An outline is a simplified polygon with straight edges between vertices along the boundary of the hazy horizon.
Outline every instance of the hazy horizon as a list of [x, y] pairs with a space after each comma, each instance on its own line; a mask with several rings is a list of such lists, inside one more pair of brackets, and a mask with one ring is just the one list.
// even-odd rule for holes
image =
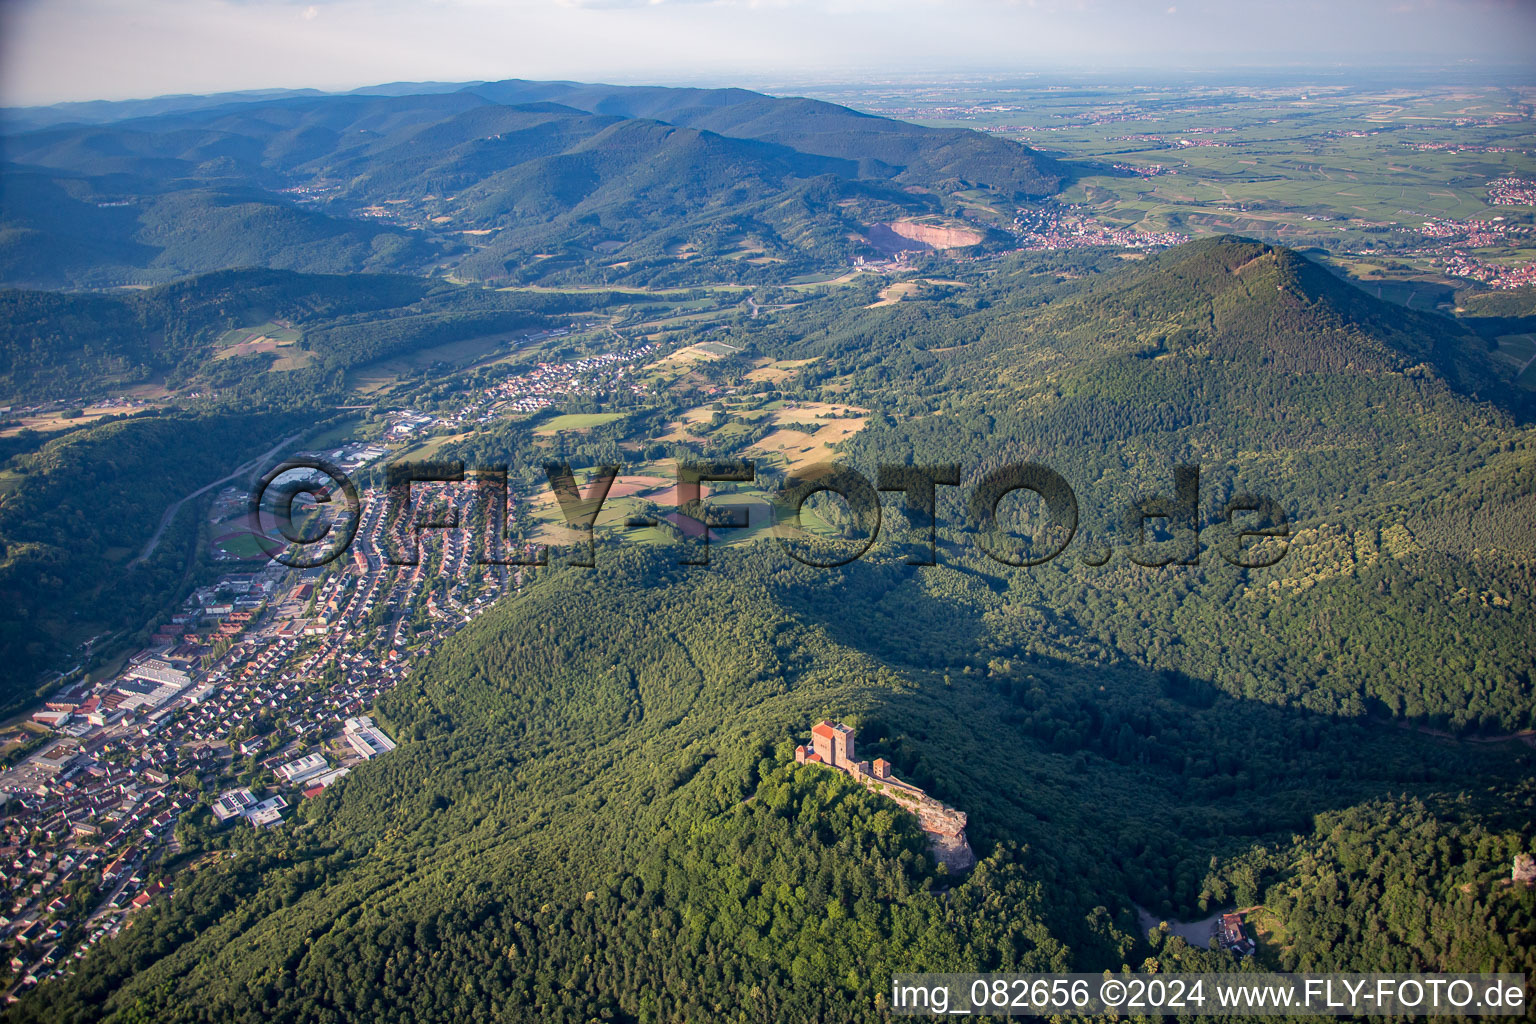
[[1260, 10], [1206, 0], [1145, 3], [1117, 0], [927, 3], [850, 0], [822, 3], [787, 0], [640, 2], [628, 0], [435, 0], [431, 3], [261, 0], [153, 0], [124, 11], [100, 0], [15, 0], [0, 7], [0, 106], [17, 106], [267, 89], [348, 90], [387, 82], [466, 81], [517, 78], [676, 84], [734, 84], [934, 75], [1019, 75], [1141, 71], [1192, 74], [1236, 70], [1314, 72], [1455, 66], [1478, 74], [1527, 67], [1536, 45], [1536, 6], [1505, 0], [1373, 0], [1347, 5], [1315, 0]]

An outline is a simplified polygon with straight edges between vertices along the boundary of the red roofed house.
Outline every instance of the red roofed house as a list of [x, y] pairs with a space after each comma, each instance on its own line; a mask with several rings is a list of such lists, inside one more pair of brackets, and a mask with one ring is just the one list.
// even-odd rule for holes
[[1242, 955], [1252, 955], [1255, 947], [1253, 942], [1245, 935], [1241, 916], [1235, 913], [1221, 915], [1219, 923], [1219, 945]]

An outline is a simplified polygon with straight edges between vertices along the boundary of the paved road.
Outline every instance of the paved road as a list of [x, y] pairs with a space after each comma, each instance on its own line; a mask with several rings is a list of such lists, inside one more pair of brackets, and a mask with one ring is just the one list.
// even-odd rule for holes
[[297, 433], [284, 439], [266, 452], [248, 461], [227, 475], [181, 498], [169, 506], [162, 518], [155, 532], [139, 555], [126, 568], [132, 569], [148, 558], [157, 546], [164, 532], [186, 501], [195, 498], [220, 485], [250, 472], [258, 465], [273, 457], [291, 443], [302, 437], [304, 433]]

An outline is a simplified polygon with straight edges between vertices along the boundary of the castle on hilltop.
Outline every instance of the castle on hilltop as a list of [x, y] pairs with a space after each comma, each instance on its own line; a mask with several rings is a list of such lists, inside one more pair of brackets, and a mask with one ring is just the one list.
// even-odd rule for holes
[[856, 759], [854, 730], [847, 725], [822, 720], [812, 728], [812, 746], [798, 745], [795, 750], [796, 764], [823, 764], [846, 773], [872, 791], [891, 799], [918, 818], [920, 826], [927, 835], [936, 858], [952, 871], [964, 871], [975, 865], [976, 859], [963, 832], [968, 820], [964, 813], [945, 805], [931, 797], [922, 789], [896, 777], [886, 759], [877, 759], [872, 763]]

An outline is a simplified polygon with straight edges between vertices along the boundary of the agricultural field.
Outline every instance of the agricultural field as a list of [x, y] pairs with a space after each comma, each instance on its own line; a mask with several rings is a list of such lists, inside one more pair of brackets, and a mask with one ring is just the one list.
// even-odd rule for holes
[[[867, 422], [867, 409], [835, 402], [776, 399], [738, 394], [724, 400], [688, 407], [654, 436], [618, 428], [634, 450], [657, 442], [686, 445], [715, 457], [752, 459], [764, 477], [753, 483], [712, 483], [702, 486], [702, 495], [714, 506], [746, 512], [748, 528], [713, 531], [711, 536], [723, 543], [744, 543], [764, 537], [776, 521], [769, 497], [773, 478], [836, 458], [841, 444], [856, 434]], [[690, 525], [677, 517], [676, 459], [633, 460], [613, 483], [596, 524], [599, 534], [616, 534], [639, 543], [668, 543], [675, 540], [675, 529]], [[541, 481], [523, 494], [524, 512], [533, 519], [532, 538], [542, 542], [569, 542], [575, 539], [564, 527], [563, 515], [551, 491]], [[534, 436], [549, 440], [558, 434], [579, 436], [623, 421], [624, 414], [610, 412], [561, 414], [534, 428]], [[447, 447], [466, 438], [462, 435], [434, 439], [405, 453], [413, 459], [442, 455]], [[828, 535], [834, 530], [812, 502], [802, 512], [801, 528], [812, 534]], [[635, 526], [631, 519], [666, 518], [673, 526]], [[584, 492], [596, 471], [586, 467], [575, 472]]]
[[777, 429], [748, 449], [748, 454], [766, 456], [769, 461], [793, 470], [832, 460], [836, 453], [836, 446], [853, 436], [865, 425], [867, 409], [817, 402], [799, 402], [781, 408], [770, 414]]
[[793, 377], [801, 368], [814, 362], [814, 359], [776, 360], [761, 358], [755, 368], [746, 374], [746, 379], [753, 382], [766, 382], [776, 384], [781, 384]]
[[[675, 465], [669, 462], [641, 465], [641, 472], [623, 474], [613, 482], [594, 526], [599, 536], [623, 537], [627, 541], [648, 545], [677, 543], [679, 531], [697, 536], [696, 525], [677, 511]], [[745, 516], [745, 527], [711, 529], [710, 543], [740, 545], [787, 533], [766, 489], [754, 483], [709, 483], [701, 485], [700, 496], [712, 507], [738, 518]], [[548, 487], [536, 489], [527, 497], [527, 509], [536, 526], [531, 535], [536, 542], [563, 544], [576, 542], [580, 537], [565, 527], [563, 513]], [[801, 512], [800, 529], [814, 536], [829, 536], [835, 529], [816, 509], [815, 502], [808, 502]], [[594, 474], [592, 470], [577, 470], [575, 477], [584, 494]], [[640, 525], [631, 520], [651, 518], [662, 520], [656, 526]]]
[[453, 370], [463, 370], [483, 364], [494, 363], [509, 356], [508, 350], [534, 332], [521, 330], [460, 340], [416, 349], [404, 354], [362, 365], [349, 372], [348, 383], [362, 394], [375, 394], [400, 381], [444, 363]]
[[26, 430], [47, 434], [84, 427], [111, 416], [130, 415], [144, 412], [148, 409], [161, 407], [161, 403], [135, 402], [110, 402], [93, 405], [80, 409], [28, 413], [17, 417], [0, 415], [0, 419], [9, 424], [0, 428], [0, 438], [15, 436]]
[[677, 349], [652, 364], [652, 369], [660, 371], [686, 368], [691, 364], [701, 361], [716, 360], [738, 353], [739, 349], [717, 342], [704, 342]]
[[338, 446], [351, 441], [370, 440], [378, 435], [378, 425], [371, 423], [364, 417], [359, 416], [344, 420], [335, 426], [308, 439], [309, 444], [318, 449]]
[[603, 412], [599, 413], [581, 413], [563, 414], [543, 423], [535, 432], [544, 435], [552, 434], [563, 431], [586, 431], [622, 418], [622, 414], [614, 412]]
[[217, 341], [215, 361], [243, 356], [270, 353], [277, 355], [270, 368], [274, 370], [296, 369], [310, 364], [314, 354], [301, 348], [302, 331], [285, 321], [269, 321], [258, 325], [233, 329], [222, 335]]
[[967, 286], [965, 282], [947, 279], [923, 278], [919, 277], [896, 281], [880, 290], [877, 302], [867, 304], [865, 308], [878, 308], [895, 304], [904, 300], [918, 299], [936, 291], [952, 289], [962, 289]]
[[[1536, 139], [1529, 116], [1536, 89], [1508, 87], [1411, 87], [1330, 82], [1232, 86], [1220, 82], [1125, 85], [1084, 79], [1028, 82], [997, 80], [958, 87], [810, 90], [812, 95], [875, 113], [942, 127], [968, 127], [1020, 141], [1066, 161], [1077, 174], [1068, 189], [1040, 206], [1089, 219], [1107, 229], [1150, 236], [1236, 233], [1315, 252], [1347, 264], [1390, 255], [1394, 267], [1377, 270], [1380, 296], [1419, 308], [1443, 306], [1448, 291], [1474, 280], [1500, 287], [1514, 287], [1536, 275], [1536, 207], [1515, 200], [1532, 193], [1519, 183], [1536, 179]], [[994, 200], [979, 192], [951, 196], [964, 216], [978, 223], [1007, 226]]]

